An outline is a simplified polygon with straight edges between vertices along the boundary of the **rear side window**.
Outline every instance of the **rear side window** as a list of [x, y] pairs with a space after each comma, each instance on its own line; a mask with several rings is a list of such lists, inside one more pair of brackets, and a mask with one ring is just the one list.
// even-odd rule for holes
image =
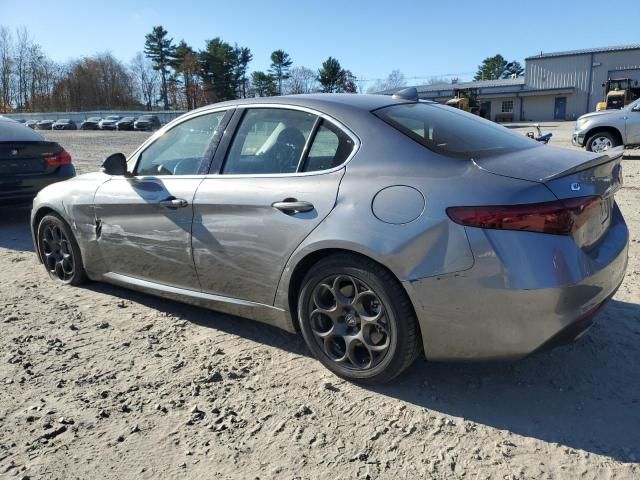
[[343, 131], [331, 123], [323, 119], [317, 131], [305, 162], [302, 171], [307, 172], [326, 170], [336, 167], [345, 162], [353, 150], [354, 146], [353, 140]]
[[475, 117], [447, 106], [423, 103], [413, 103], [385, 107], [372, 112], [377, 116], [390, 125], [424, 146], [438, 153], [455, 158], [480, 158], [535, 147], [536, 142], [487, 120]]

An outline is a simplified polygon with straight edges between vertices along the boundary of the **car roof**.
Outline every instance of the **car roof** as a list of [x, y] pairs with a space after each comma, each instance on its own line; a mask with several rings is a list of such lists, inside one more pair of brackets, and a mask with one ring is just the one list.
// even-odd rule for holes
[[316, 109], [330, 114], [334, 113], [338, 115], [347, 111], [354, 111], [367, 112], [391, 105], [416, 102], [400, 99], [396, 99], [391, 96], [384, 95], [364, 94], [330, 94], [326, 93], [324, 94], [308, 94], [250, 98], [217, 103], [203, 107], [198, 110], [205, 110], [228, 106], [237, 106], [257, 104], [276, 104], [291, 105]]
[[45, 141], [44, 137], [30, 128], [18, 122], [8, 118], [0, 116], [0, 142], [17, 141]]

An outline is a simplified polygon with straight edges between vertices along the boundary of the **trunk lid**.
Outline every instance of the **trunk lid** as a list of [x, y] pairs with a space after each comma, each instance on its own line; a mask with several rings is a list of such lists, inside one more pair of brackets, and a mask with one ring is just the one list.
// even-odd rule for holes
[[611, 213], [614, 206], [614, 195], [621, 188], [623, 180], [621, 162], [625, 147], [620, 147], [610, 150], [604, 154], [593, 154], [545, 146], [541, 146], [506, 155], [479, 159], [475, 162], [481, 168], [494, 174], [542, 183], [553, 192], [556, 197], [568, 204], [570, 199], [585, 197], [593, 197], [593, 201], [579, 213], [578, 227], [572, 234], [576, 243], [582, 247], [588, 248], [596, 244], [609, 228], [611, 221]]
[[0, 142], [0, 176], [29, 175], [47, 173], [49, 169], [47, 167], [45, 157], [50, 157], [63, 150], [57, 143], [44, 141], [34, 142], [8, 141], [10, 142]]

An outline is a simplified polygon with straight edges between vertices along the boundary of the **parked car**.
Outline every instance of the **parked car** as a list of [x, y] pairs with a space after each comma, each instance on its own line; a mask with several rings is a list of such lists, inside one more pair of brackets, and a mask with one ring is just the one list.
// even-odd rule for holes
[[184, 114], [151, 137], [128, 158], [118, 153], [106, 158], [102, 171], [44, 189], [33, 202], [32, 225], [36, 250], [50, 276], [61, 283], [76, 285], [87, 279], [112, 283], [265, 322], [292, 332], [300, 331], [312, 353], [330, 370], [347, 379], [368, 383], [387, 382], [408, 367], [422, 351], [432, 361], [517, 359], [543, 348], [577, 339], [591, 324], [593, 315], [615, 292], [625, 275], [629, 232], [613, 196], [621, 185], [621, 150], [598, 155], [544, 145], [472, 114], [432, 102], [420, 101], [414, 87], [393, 95], [302, 95], [240, 100], [213, 105]]
[[39, 190], [52, 183], [68, 179], [75, 176], [75, 170], [71, 161], [71, 157], [58, 143], [47, 141], [43, 136], [29, 128], [15, 121], [0, 117], [0, 204], [31, 202]]
[[102, 119], [99, 117], [91, 117], [81, 123], [80, 128], [82, 130], [98, 130], [99, 128], [99, 124]]
[[134, 128], [134, 122], [136, 121], [135, 117], [129, 117], [131, 116], [127, 117], [124, 117], [116, 123], [116, 129], [119, 130], [133, 130]]
[[28, 120], [25, 122], [25, 126], [30, 127], [28, 128], [34, 129], [36, 128], [37, 122], [36, 120]]
[[54, 120], [50, 120], [46, 119], [45, 120], [41, 120], [36, 123], [36, 129], [41, 130], [51, 130], [54, 122]]
[[138, 118], [138, 120], [134, 122], [134, 129], [136, 130], [151, 131], [159, 129], [161, 127], [161, 123], [159, 119], [156, 115], [143, 115]]
[[59, 119], [53, 123], [52, 128], [54, 130], [77, 130], [77, 126], [75, 122], [74, 122], [70, 119]]
[[572, 144], [585, 147], [589, 151], [601, 153], [621, 145], [628, 147], [640, 147], [640, 98], [619, 110], [607, 110], [585, 114], [578, 118], [572, 138]]
[[103, 119], [99, 122], [99, 128], [102, 130], [116, 130], [116, 123], [123, 117], [116, 115], [110, 115]]

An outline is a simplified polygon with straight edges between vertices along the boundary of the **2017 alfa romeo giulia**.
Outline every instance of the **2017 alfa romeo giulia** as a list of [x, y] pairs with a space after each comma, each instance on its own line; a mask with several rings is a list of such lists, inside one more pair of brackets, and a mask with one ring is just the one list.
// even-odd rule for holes
[[34, 202], [32, 214], [33, 236], [40, 259], [53, 279], [75, 286], [87, 279], [104, 281], [272, 324], [291, 332], [300, 331], [313, 355], [338, 376], [366, 383], [386, 382], [405, 370], [422, 351], [431, 360], [475, 360], [516, 359], [542, 348], [575, 339], [587, 329], [595, 312], [613, 295], [623, 279], [627, 263], [628, 230], [613, 197], [622, 183], [621, 149], [600, 155], [545, 146], [488, 121], [449, 107], [419, 100], [411, 88], [393, 96], [334, 94], [251, 99], [216, 104], [190, 112], [162, 128], [127, 158], [119, 153], [106, 158], [101, 172], [81, 176], [43, 189]]

